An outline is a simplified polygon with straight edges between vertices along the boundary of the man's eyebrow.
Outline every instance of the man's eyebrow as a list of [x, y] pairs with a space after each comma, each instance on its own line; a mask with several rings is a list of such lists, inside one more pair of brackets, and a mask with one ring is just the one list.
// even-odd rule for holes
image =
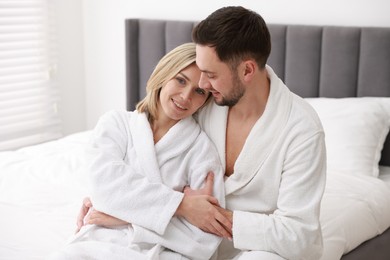
[[213, 74], [215, 73], [208, 70], [199, 70], [203, 73]]

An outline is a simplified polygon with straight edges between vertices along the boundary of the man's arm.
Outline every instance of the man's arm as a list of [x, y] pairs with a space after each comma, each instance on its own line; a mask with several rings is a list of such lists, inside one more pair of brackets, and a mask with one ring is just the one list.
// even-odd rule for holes
[[214, 178], [212, 174], [208, 174], [204, 188], [197, 190], [193, 190], [188, 187], [184, 190], [185, 195], [175, 214], [177, 216], [183, 217], [192, 224], [204, 231], [221, 237], [225, 237], [232, 240], [232, 216], [231, 218], [232, 212], [225, 210], [219, 206], [217, 199], [211, 196], [213, 194]]
[[325, 172], [326, 164], [324, 138], [323, 133], [318, 133], [306, 139], [296, 143], [296, 146], [292, 146], [284, 160], [284, 165], [278, 195], [277, 208], [274, 212], [266, 214], [259, 212], [255, 212], [235, 210], [233, 214], [233, 238], [235, 248], [242, 250], [253, 250], [275, 252], [281, 256], [290, 259], [317, 259], [322, 249], [322, 244], [321, 229], [319, 220], [320, 204], [325, 185]]

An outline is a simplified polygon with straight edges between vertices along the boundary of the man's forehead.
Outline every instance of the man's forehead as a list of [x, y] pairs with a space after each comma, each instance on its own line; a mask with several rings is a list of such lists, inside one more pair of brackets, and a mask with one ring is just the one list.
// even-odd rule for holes
[[196, 48], [196, 62], [201, 71], [206, 72], [211, 72], [213, 65], [215, 65], [220, 62], [217, 56], [214, 48], [212, 47], [201, 45], [197, 45]]
[[197, 44], [196, 47], [196, 51], [197, 57], [199, 53], [199, 56], [208, 55], [216, 56], [215, 48], [213, 47], [212, 47], [205, 45], [201, 45]]

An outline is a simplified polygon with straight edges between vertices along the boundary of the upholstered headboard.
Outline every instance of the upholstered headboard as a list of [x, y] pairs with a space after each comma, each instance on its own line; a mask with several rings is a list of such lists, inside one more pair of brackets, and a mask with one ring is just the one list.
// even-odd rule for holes
[[[268, 63], [292, 91], [303, 97], [331, 97], [335, 98], [350, 97], [377, 96], [390, 97], [390, 28], [370, 28], [348, 27], [268, 24], [271, 35], [272, 49]], [[197, 22], [183, 21], [172, 21], [137, 19], [128, 19], [125, 23], [126, 52], [127, 110], [133, 110], [136, 104], [145, 94], [146, 82], [159, 59], [168, 51], [182, 43], [191, 41], [191, 30]], [[380, 164], [390, 166], [390, 137], [387, 137]]]

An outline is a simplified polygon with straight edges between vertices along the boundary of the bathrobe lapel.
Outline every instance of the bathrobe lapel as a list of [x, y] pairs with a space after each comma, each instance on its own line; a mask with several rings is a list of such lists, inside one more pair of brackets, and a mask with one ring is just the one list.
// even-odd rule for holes
[[193, 118], [192, 116], [186, 118], [181, 120], [172, 127], [169, 130], [156, 144], [155, 147], [156, 152], [158, 155], [157, 161], [160, 166], [164, 165], [167, 161], [178, 156], [179, 155], [190, 148], [190, 147], [199, 135], [201, 130], [200, 127]]
[[[244, 186], [257, 174], [270, 153], [284, 128], [290, 114], [292, 97], [291, 93], [283, 83], [275, 74], [270, 67], [267, 66], [267, 70], [271, 83], [270, 93], [264, 113], [255, 124], [248, 137], [239, 156], [236, 161], [234, 168], [234, 174], [225, 180], [226, 195], [230, 194]], [[226, 123], [224, 127], [226, 128]]]
[[201, 131], [199, 126], [192, 117], [188, 117], [180, 121], [170, 128], [168, 132], [154, 145], [153, 134], [146, 116], [144, 113], [132, 113], [135, 115], [130, 118], [130, 128], [133, 140], [134, 147], [137, 155], [140, 167], [142, 168], [145, 175], [152, 182], [162, 182], [160, 170], [165, 163], [169, 160], [176, 157], [191, 146]]
[[134, 148], [136, 152], [139, 165], [150, 182], [160, 183], [162, 182], [159, 165], [157, 161], [157, 157], [154, 144], [153, 134], [149, 123], [147, 117], [145, 113], [141, 113], [133, 112], [129, 122]]

